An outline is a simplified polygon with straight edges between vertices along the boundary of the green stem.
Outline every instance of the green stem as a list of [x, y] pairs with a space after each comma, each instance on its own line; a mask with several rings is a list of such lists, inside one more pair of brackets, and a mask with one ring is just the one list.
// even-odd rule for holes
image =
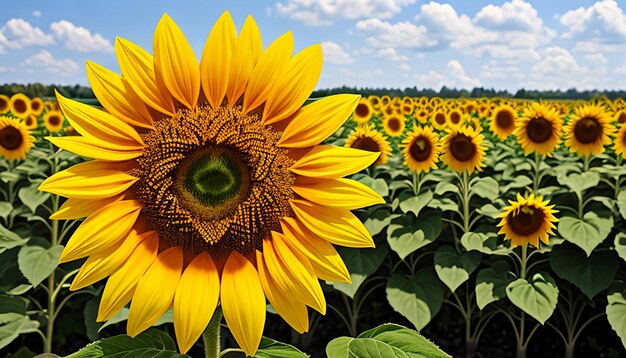
[[470, 208], [469, 185], [469, 176], [466, 170], [465, 172], [464, 170], [462, 180], [462, 194], [463, 216], [463, 229], [464, 233], [470, 232], [470, 214], [469, 210]]
[[[56, 293], [57, 295], [55, 284], [55, 270], [53, 270], [47, 281], [48, 304], [47, 315], [48, 317], [46, 331], [46, 337], [44, 351], [46, 353], [52, 353], [52, 348], [54, 329], [54, 323], [56, 315]], [[53, 220], [51, 227], [51, 244], [53, 247], [59, 244], [59, 220]], [[53, 194], [51, 198], [52, 202], [52, 212], [56, 212], [59, 207], [59, 196]], [[55, 154], [52, 164], [51, 176], [57, 172], [58, 159]]]
[[588, 155], [583, 157], [583, 172], [587, 172], [589, 169], [591, 161], [591, 155]]
[[220, 354], [220, 325], [222, 318], [222, 310], [220, 306], [218, 306], [215, 311], [207, 327], [203, 333], [202, 336], [205, 352], [205, 358], [218, 358]]
[[419, 172], [413, 171], [413, 191], [415, 196], [416, 196], [420, 193], [421, 187], [421, 172]]
[[[524, 343], [525, 316], [525, 312], [522, 310], [520, 319], [519, 336], [517, 340], [517, 358], [525, 358], [526, 354], [526, 346]], [[521, 245], [520, 270], [520, 278], [525, 279], [527, 274], [527, 257], [528, 259], [527, 250], [527, 245]]]
[[533, 186], [533, 194], [536, 195], [539, 189], [541, 178], [541, 165], [542, 157], [539, 153], [538, 155], [535, 151], [534, 156], [534, 165]]

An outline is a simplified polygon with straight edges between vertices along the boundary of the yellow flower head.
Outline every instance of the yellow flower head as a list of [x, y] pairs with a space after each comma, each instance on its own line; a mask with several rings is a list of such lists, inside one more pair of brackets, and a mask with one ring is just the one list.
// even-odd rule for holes
[[431, 169], [436, 169], [441, 146], [438, 135], [434, 132], [433, 128], [429, 126], [425, 127], [419, 127], [415, 126], [413, 132], [409, 133], [402, 143], [403, 144], [404, 164], [410, 169], [417, 172], [427, 172]]
[[25, 95], [21, 93], [17, 93], [10, 98], [9, 105], [9, 109], [11, 113], [15, 116], [19, 118], [25, 118], [31, 113], [30, 104], [30, 99]]
[[391, 153], [391, 147], [386, 138], [384, 138], [382, 134], [374, 129], [372, 125], [359, 127], [346, 138], [345, 147], [376, 153], [380, 153], [380, 155], [374, 163], [378, 165], [386, 163]]
[[44, 104], [42, 100], [39, 98], [33, 98], [30, 102], [30, 110], [31, 114], [33, 114], [37, 116], [41, 115], [42, 112], [44, 108]]
[[32, 147], [35, 140], [24, 123], [20, 122], [18, 119], [0, 116], [0, 155], [10, 160], [26, 158], [26, 155]]
[[554, 205], [548, 205], [550, 201], [544, 201], [541, 196], [536, 197], [532, 195], [525, 197], [518, 193], [516, 201], [509, 201], [510, 206], [505, 207], [503, 212], [498, 217], [502, 218], [500, 222], [497, 226], [501, 228], [498, 234], [504, 234], [506, 240], [511, 240], [511, 247], [531, 245], [539, 248], [539, 240], [545, 244], [548, 244], [549, 235], [553, 235], [554, 223], [559, 221], [552, 215], [559, 211], [553, 210]]
[[466, 170], [471, 173], [475, 170], [480, 171], [483, 164], [486, 148], [483, 144], [483, 136], [479, 130], [464, 126], [457, 129], [453, 129], [443, 138], [442, 161], [445, 163], [453, 170], [457, 172], [462, 172]]
[[364, 125], [369, 121], [373, 114], [373, 110], [372, 106], [368, 100], [362, 97], [357, 106], [353, 115], [354, 121], [359, 125]]
[[402, 135], [404, 131], [405, 127], [405, 117], [401, 114], [394, 113], [394, 114], [384, 116], [383, 121], [383, 126], [385, 133], [392, 137], [396, 137]]
[[546, 105], [535, 102], [525, 109], [523, 116], [517, 121], [514, 133], [526, 154], [533, 152], [544, 155], [550, 156], [552, 152], [560, 142], [562, 133], [562, 120], [558, 111], [553, 108]]
[[48, 131], [52, 133], [56, 133], [60, 131], [63, 127], [64, 119], [63, 113], [59, 111], [50, 111], [45, 114], [44, 119], [44, 123]]
[[604, 145], [611, 144], [611, 138], [614, 134], [615, 128], [611, 121], [612, 119], [610, 115], [603, 107], [595, 105], [585, 105], [575, 109], [575, 113], [565, 128], [566, 138], [565, 144], [574, 152], [582, 156], [596, 155], [604, 152]]
[[497, 135], [500, 140], [505, 140], [508, 136], [514, 132], [515, 128], [516, 119], [517, 115], [514, 109], [507, 105], [502, 105], [495, 108], [492, 115], [490, 125], [490, 129], [493, 133]]
[[10, 99], [8, 96], [0, 94], [0, 114], [4, 114], [8, 112], [10, 108], [9, 105]]

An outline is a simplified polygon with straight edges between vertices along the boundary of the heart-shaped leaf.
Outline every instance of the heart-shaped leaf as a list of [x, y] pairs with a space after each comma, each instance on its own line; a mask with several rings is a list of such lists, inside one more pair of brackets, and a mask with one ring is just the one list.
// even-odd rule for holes
[[77, 352], [66, 357], [69, 358], [81, 358], [86, 357], [95, 358], [117, 356], [122, 357], [147, 358], [151, 357], [168, 358], [180, 358], [189, 356], [178, 353], [174, 342], [166, 333], [157, 329], [148, 329], [134, 338], [124, 335], [120, 335], [95, 341]]
[[461, 238], [461, 245], [468, 251], [476, 250], [476, 251], [491, 255], [509, 255], [510, 249], [499, 242], [498, 235], [494, 233], [486, 233], [466, 232]]
[[558, 299], [558, 289], [552, 277], [546, 273], [537, 273], [532, 277], [530, 281], [520, 278], [512, 282], [507, 286], [506, 291], [507, 296], [513, 304], [537, 320], [542, 324], [552, 315], [556, 307]]
[[622, 281], [615, 283], [609, 290], [608, 297], [607, 295], [608, 304], [606, 308], [606, 315], [611, 326], [620, 338], [626, 349], [626, 286]]
[[603, 241], [607, 238], [613, 226], [613, 219], [611, 216], [607, 217], [601, 217], [593, 211], [585, 213], [582, 220], [576, 217], [566, 216], [559, 218], [558, 230], [562, 237], [568, 241], [582, 248], [589, 257], [594, 249]]
[[54, 271], [58, 265], [61, 254], [63, 250], [63, 246], [57, 245], [47, 249], [40, 246], [23, 246], [18, 253], [18, 263], [20, 270], [22, 273], [34, 287], [38, 285]]
[[377, 244], [376, 248], [366, 249], [357, 249], [341, 247], [337, 247], [337, 250], [349, 270], [352, 281], [351, 283], [341, 282], [332, 282], [333, 287], [352, 298], [353, 298], [359, 288], [369, 275], [373, 274], [381, 264], [388, 253], [389, 249], [386, 244]]
[[388, 242], [391, 249], [395, 252], [403, 259], [413, 252], [431, 243], [437, 239], [441, 233], [442, 229], [441, 217], [439, 213], [430, 213], [432, 214], [423, 215], [419, 218], [416, 218], [411, 215], [402, 216], [394, 219], [387, 229]]
[[420, 211], [431, 201], [433, 197], [432, 192], [430, 190], [417, 194], [419, 195], [415, 196], [412, 191], [405, 191], [400, 194], [399, 198], [400, 202], [399, 206], [403, 213], [412, 212], [415, 216], [419, 216]]
[[395, 273], [388, 281], [386, 291], [388, 301], [393, 309], [405, 317], [419, 330], [426, 326], [430, 321], [438, 312], [443, 302], [444, 289], [436, 274], [432, 268], [424, 268], [416, 273], [413, 277], [409, 278]]
[[507, 262], [502, 260], [498, 260], [491, 264], [491, 267], [480, 270], [477, 275], [475, 289], [477, 306], [482, 310], [490, 303], [506, 297], [506, 286], [512, 281], [511, 277], [508, 273], [511, 268]]
[[463, 283], [469, 279], [469, 275], [474, 271], [480, 262], [482, 255], [478, 251], [457, 252], [452, 246], [442, 246], [435, 252], [434, 259], [435, 269], [440, 280], [453, 292]]

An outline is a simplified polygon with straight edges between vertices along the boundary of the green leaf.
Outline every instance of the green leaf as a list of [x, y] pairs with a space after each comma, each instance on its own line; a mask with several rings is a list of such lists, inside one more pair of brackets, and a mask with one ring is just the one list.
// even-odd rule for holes
[[338, 357], [365, 358], [382, 357], [380, 358], [393, 357], [428, 358], [450, 358], [451, 356], [445, 353], [434, 344], [415, 331], [396, 324], [385, 324], [362, 333], [357, 338], [343, 337], [336, 338], [329, 343], [326, 349], [327, 357], [332, 358]]
[[459, 212], [459, 204], [455, 201], [450, 198], [435, 198], [429, 202], [428, 207], [442, 211], [454, 211]]
[[492, 204], [488, 203], [477, 209], [476, 211], [480, 214], [493, 219], [497, 219], [498, 217], [501, 213], [501, 211]]
[[571, 244], [564, 244], [553, 248], [550, 258], [551, 267], [557, 275], [577, 286], [591, 300], [595, 295], [609, 287], [613, 280], [619, 268], [619, 264], [617, 256], [614, 252], [608, 251], [595, 251], [589, 257], [577, 247]]
[[564, 185], [571, 189], [571, 190], [580, 194], [585, 190], [597, 186], [601, 177], [597, 173], [588, 171], [583, 173], [572, 173], [566, 176], [558, 176], [557, 180], [559, 184]]
[[22, 315], [26, 315], [26, 313], [28, 302], [29, 301], [24, 298], [16, 296], [4, 295], [0, 295], [0, 314], [11, 313], [16, 313]]
[[25, 205], [34, 213], [40, 205], [44, 203], [50, 197], [50, 193], [43, 192], [38, 190], [38, 188], [42, 180], [38, 180], [33, 182], [30, 186], [21, 188], [18, 193], [18, 196], [24, 205]]
[[498, 243], [498, 235], [494, 233], [486, 233], [466, 232], [461, 238], [461, 244], [466, 250], [470, 251], [474, 250], [491, 255], [509, 255], [511, 250], [502, 244]]
[[390, 224], [392, 217], [390, 214], [390, 208], [384, 207], [381, 209], [370, 211], [369, 210], [366, 220], [364, 221], [364, 225], [370, 234], [370, 235], [374, 236], [378, 234]]
[[614, 241], [615, 249], [615, 250], [621, 258], [625, 261], [626, 261], [626, 233], [619, 232], [616, 236]]
[[5, 182], [3, 183], [16, 182], [20, 179], [20, 175], [17, 173], [6, 171], [2, 171], [4, 172], [0, 172], [0, 181]]
[[302, 352], [293, 346], [291, 345], [273, 340], [266, 337], [263, 337], [257, 352], [254, 357], [257, 358], [305, 358], [309, 356]]
[[370, 187], [380, 195], [383, 197], [385, 197], [389, 195], [389, 188], [385, 180], [381, 178], [377, 179], [374, 179], [368, 176], [364, 176], [360, 178], [359, 177], [358, 181]]
[[0, 201], [0, 217], [1, 217], [6, 221], [9, 215], [13, 209], [13, 205], [11, 203], [4, 201]]
[[483, 198], [493, 201], [498, 198], [499, 191], [499, 187], [498, 182], [494, 179], [490, 177], [477, 177], [472, 180], [470, 187], [470, 193], [475, 194]]
[[413, 252], [431, 243], [437, 239], [441, 233], [442, 229], [441, 217], [439, 213], [432, 213], [416, 219], [409, 215], [402, 216], [394, 219], [387, 229], [387, 235], [389, 246], [395, 252], [403, 259]]
[[537, 273], [532, 278], [530, 282], [525, 279], [520, 278], [510, 283], [506, 288], [506, 294], [513, 304], [537, 320], [543, 325], [548, 318], [553, 314], [557, 304], [559, 291], [553, 278], [548, 273]]
[[387, 299], [393, 309], [406, 318], [419, 330], [426, 326], [438, 312], [443, 302], [444, 294], [444, 287], [438, 279], [435, 271], [431, 268], [424, 268], [416, 273], [413, 277], [409, 278], [399, 274], [394, 274], [388, 281], [386, 291]]
[[566, 216], [560, 218], [558, 224], [558, 230], [562, 237], [568, 241], [582, 248], [589, 257], [594, 248], [607, 238], [613, 226], [613, 217], [600, 217], [594, 211], [585, 213], [582, 220], [576, 217]]
[[63, 250], [63, 246], [57, 245], [46, 249], [39, 246], [23, 246], [18, 253], [18, 263], [20, 270], [22, 273], [34, 287], [38, 285], [54, 271], [58, 265], [59, 259]]
[[0, 254], [7, 250], [26, 244], [29, 240], [29, 238], [22, 238], [18, 235], [9, 230], [2, 225], [0, 225]]
[[402, 212], [405, 213], [412, 212], [415, 216], [419, 216], [420, 211], [432, 200], [433, 196], [432, 192], [428, 189], [427, 191], [420, 193], [416, 196], [414, 195], [412, 191], [405, 191], [400, 194], [399, 198], [400, 202], [399, 206]]
[[512, 189], [514, 189], [523, 188], [532, 184], [533, 182], [531, 179], [524, 175], [517, 175], [511, 182], [505, 186], [500, 189], [504, 193], [508, 193]]
[[617, 197], [617, 204], [619, 211], [622, 216], [622, 218], [626, 219], [626, 188], [622, 188]]
[[387, 254], [389, 249], [387, 245], [378, 244], [376, 248], [366, 249], [358, 249], [341, 247], [337, 247], [337, 250], [347, 267], [350, 273], [352, 281], [351, 283], [339, 282], [332, 282], [333, 287], [352, 298], [353, 298], [362, 283], [366, 280], [368, 276], [374, 273], [382, 263]]
[[608, 303], [606, 309], [606, 315], [611, 326], [620, 338], [624, 347], [626, 348], [626, 285], [621, 281], [615, 283], [609, 290], [607, 298]]
[[459, 190], [458, 186], [446, 181], [442, 181], [437, 184], [435, 188], [435, 195], [439, 195], [440, 196], [448, 192], [450, 192], [457, 193]]
[[132, 338], [126, 335], [120, 335], [104, 339], [91, 343], [77, 352], [66, 357], [69, 358], [95, 358], [115, 356], [120, 357], [147, 358], [174, 358], [187, 357], [189, 356], [177, 353], [176, 345], [170, 337], [165, 333], [157, 329], [148, 329], [136, 337]]
[[1, 349], [7, 346], [21, 334], [35, 332], [39, 326], [39, 322], [30, 319], [28, 316], [17, 313], [4, 313], [0, 315], [0, 349]]
[[102, 325], [102, 323], [96, 321], [100, 299], [98, 296], [89, 300], [85, 305], [83, 311], [83, 319], [85, 327], [85, 332], [89, 340], [93, 341], [98, 339], [98, 335], [99, 329]]
[[506, 286], [512, 281], [511, 277], [508, 273], [511, 268], [507, 262], [502, 260], [498, 260], [491, 264], [491, 267], [480, 270], [477, 275], [475, 289], [477, 306], [482, 310], [490, 303], [494, 302], [506, 297]]
[[474, 251], [470, 251], [458, 253], [452, 246], [442, 246], [434, 253], [434, 259], [435, 269], [440, 280], [453, 292], [463, 283], [469, 279], [469, 275], [474, 271], [480, 262], [482, 256], [481, 253]]

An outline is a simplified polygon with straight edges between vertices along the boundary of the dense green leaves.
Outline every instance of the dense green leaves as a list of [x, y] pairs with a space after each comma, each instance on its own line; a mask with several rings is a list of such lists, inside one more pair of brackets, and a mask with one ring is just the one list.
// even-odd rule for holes
[[476, 177], [471, 181], [470, 188], [471, 193], [475, 194], [481, 197], [492, 201], [498, 198], [499, 191], [499, 187], [498, 182], [494, 179], [490, 177]]
[[441, 216], [437, 213], [429, 213], [418, 218], [408, 215], [398, 217], [392, 220], [387, 229], [387, 234], [389, 246], [395, 252], [403, 259], [413, 252], [431, 243], [437, 239], [441, 233], [442, 229]]
[[512, 280], [510, 273], [511, 266], [505, 261], [500, 260], [492, 263], [490, 267], [481, 270], [477, 273], [475, 290], [477, 306], [482, 310], [490, 303], [506, 297], [506, 288]]
[[600, 178], [598, 174], [594, 172], [584, 172], [582, 173], [571, 173], [565, 176], [558, 176], [557, 181], [562, 185], [566, 186], [573, 191], [580, 194], [587, 189], [592, 188], [598, 185]]
[[558, 230], [564, 239], [578, 246], [584, 250], [588, 256], [599, 244], [607, 238], [613, 226], [613, 217], [601, 217], [593, 211], [585, 213], [582, 219], [569, 216], [560, 217], [558, 225]]
[[25, 205], [34, 213], [41, 204], [45, 203], [50, 196], [50, 194], [45, 192], [39, 191], [38, 188], [42, 181], [43, 180], [37, 180], [30, 185], [19, 190], [18, 195], [23, 204]]
[[441, 307], [443, 300], [444, 289], [442, 284], [437, 278], [433, 269], [429, 268], [424, 268], [411, 277], [395, 274], [389, 278], [386, 289], [387, 299], [392, 308], [406, 318], [419, 330], [426, 326], [437, 313]]
[[481, 233], [469, 232], [464, 234], [463, 235], [460, 241], [464, 248], [469, 251], [475, 250], [484, 254], [501, 255], [508, 255], [511, 250], [499, 242], [500, 240], [497, 234], [493, 233]]
[[448, 246], [441, 246], [435, 253], [434, 257], [435, 269], [440, 280], [453, 292], [463, 283], [469, 279], [469, 275], [475, 270], [479, 263], [482, 255], [478, 251], [458, 252], [452, 247]]
[[399, 206], [402, 212], [405, 213], [412, 212], [415, 216], [419, 216], [421, 210], [428, 205], [433, 198], [433, 193], [429, 190], [418, 194], [419, 195], [415, 196], [412, 191], [406, 191], [402, 193], [399, 197]]
[[352, 298], [354, 296], [361, 285], [367, 278], [367, 277], [375, 272], [381, 264], [386, 256], [389, 249], [387, 245], [378, 244], [376, 248], [368, 249], [357, 249], [338, 247], [337, 250], [344, 261], [350, 273], [352, 281], [351, 283], [339, 282], [333, 282], [332, 285], [337, 289]]
[[512, 282], [507, 286], [506, 291], [507, 297], [519, 308], [534, 318], [542, 324], [552, 315], [556, 307], [558, 298], [558, 289], [554, 280], [548, 273], [537, 273], [532, 277], [530, 281], [520, 278]]
[[618, 233], [616, 236], [614, 241], [615, 249], [619, 256], [625, 261], [626, 261], [626, 233]]
[[13, 248], [24, 245], [25, 243], [29, 241], [29, 238], [21, 238], [20, 236], [4, 227], [4, 226], [0, 225], [0, 253]]
[[0, 316], [0, 349], [5, 347], [18, 337], [20, 334], [31, 333], [36, 331], [39, 326], [39, 322], [32, 320], [26, 315], [18, 313], [2, 313]]

